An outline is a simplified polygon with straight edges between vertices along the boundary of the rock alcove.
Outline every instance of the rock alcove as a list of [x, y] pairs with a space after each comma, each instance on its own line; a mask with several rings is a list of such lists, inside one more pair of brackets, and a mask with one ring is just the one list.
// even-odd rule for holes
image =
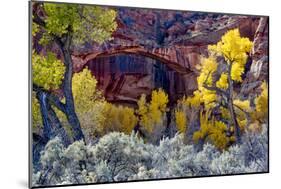
[[98, 80], [98, 87], [103, 93], [107, 101], [118, 104], [133, 106], [137, 105], [137, 100], [140, 98], [141, 94], [145, 94], [149, 97], [153, 89], [163, 88], [169, 96], [169, 101], [172, 103], [184, 95], [192, 92], [192, 87], [188, 87], [188, 84], [185, 79], [186, 75], [172, 68], [163, 61], [150, 57], [137, 54], [126, 54], [122, 53], [120, 54], [116, 54], [109, 56], [102, 56], [89, 60], [84, 66], [90, 69], [93, 75]]

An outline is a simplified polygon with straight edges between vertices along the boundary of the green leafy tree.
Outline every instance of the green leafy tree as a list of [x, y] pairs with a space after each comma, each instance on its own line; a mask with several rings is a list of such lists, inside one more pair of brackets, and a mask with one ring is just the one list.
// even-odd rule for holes
[[[116, 11], [95, 6], [91, 6], [74, 4], [64, 4], [35, 2], [33, 5], [33, 28], [32, 32], [34, 36], [38, 32], [42, 32], [42, 37], [39, 42], [44, 45], [55, 43], [59, 49], [62, 56], [64, 71], [61, 86], [65, 101], [63, 102], [50, 92], [51, 86], [47, 84], [40, 83], [40, 78], [44, 77], [47, 71], [51, 75], [49, 79], [54, 79], [55, 83], [59, 85], [59, 80], [53, 69], [42, 69], [38, 72], [34, 72], [33, 77], [39, 79], [34, 82], [40, 85], [38, 86], [34, 85], [34, 90], [38, 93], [47, 90], [49, 95], [46, 95], [49, 101], [65, 114], [73, 132], [73, 136], [74, 140], [80, 140], [85, 138], [81, 129], [80, 123], [75, 111], [74, 100], [72, 92], [73, 63], [71, 58], [72, 50], [75, 45], [82, 45], [86, 42], [90, 41], [100, 43], [110, 39], [112, 32], [116, 29], [117, 25], [115, 21]], [[56, 64], [57, 60], [54, 60], [53, 63]], [[58, 71], [61, 72], [62, 68]], [[45, 115], [47, 118], [49, 115]]]

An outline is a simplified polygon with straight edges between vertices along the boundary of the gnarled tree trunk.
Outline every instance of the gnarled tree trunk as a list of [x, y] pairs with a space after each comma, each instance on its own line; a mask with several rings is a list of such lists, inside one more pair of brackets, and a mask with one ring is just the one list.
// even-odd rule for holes
[[63, 91], [65, 98], [65, 114], [70, 125], [73, 133], [73, 137], [75, 141], [80, 140], [84, 140], [84, 135], [82, 131], [78, 117], [75, 111], [74, 101], [72, 91], [72, 85], [73, 67], [73, 63], [71, 58], [70, 49], [71, 37], [69, 33], [66, 37], [66, 40], [64, 44], [59, 44], [60, 47], [64, 58], [64, 62], [66, 69], [64, 74], [63, 87]]

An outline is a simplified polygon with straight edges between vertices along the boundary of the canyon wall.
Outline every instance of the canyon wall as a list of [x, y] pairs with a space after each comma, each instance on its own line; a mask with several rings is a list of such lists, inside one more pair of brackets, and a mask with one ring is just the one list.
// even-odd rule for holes
[[[255, 82], [267, 79], [268, 75], [268, 17], [254, 16], [230, 15], [211, 13], [204, 13], [185, 11], [168, 11], [147, 9], [125, 8], [116, 8], [118, 14], [116, 20], [118, 25], [117, 30], [113, 33], [112, 40], [106, 42], [101, 45], [90, 41], [86, 45], [73, 47], [73, 60], [76, 73], [88, 66], [99, 81], [99, 88], [104, 91], [106, 98], [111, 101], [136, 102], [142, 92], [149, 94], [152, 90], [158, 87], [166, 88], [173, 101], [184, 95], [191, 95], [193, 91], [197, 88], [196, 81], [197, 72], [195, 66], [199, 64], [202, 56], [207, 56], [207, 45], [217, 43], [222, 35], [227, 31], [234, 28], [239, 28], [241, 35], [250, 38], [254, 43], [253, 51], [250, 55], [245, 81], [241, 86], [245, 88], [242, 93], [247, 94], [256, 88]], [[153, 80], [159, 72], [159, 69], [153, 69], [161, 64], [164, 64], [162, 71], [167, 71], [161, 85]], [[111, 69], [114, 63], [127, 67], [134, 63], [141, 66], [128, 72], [116, 67], [116, 70]]]

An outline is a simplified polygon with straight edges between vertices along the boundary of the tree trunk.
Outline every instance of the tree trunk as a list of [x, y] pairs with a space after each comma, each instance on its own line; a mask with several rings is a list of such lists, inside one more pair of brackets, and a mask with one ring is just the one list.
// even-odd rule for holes
[[[190, 109], [188, 113], [188, 117], [187, 119], [189, 122], [187, 126], [186, 127], [185, 135], [185, 140], [184, 140], [186, 144], [194, 144], [193, 135], [196, 131], [200, 130], [200, 110], [196, 108], [191, 108], [190, 106]], [[200, 144], [200, 141], [199, 142]], [[204, 144], [204, 141], [203, 142]], [[203, 148], [203, 145], [202, 146]]]
[[47, 105], [47, 101], [46, 94], [43, 92], [40, 91], [36, 93], [36, 96], [39, 102], [40, 106], [40, 110], [42, 118], [43, 128], [43, 137], [44, 141], [49, 141], [50, 137], [51, 139], [53, 134], [52, 131], [52, 127], [49, 119]]
[[36, 98], [37, 98], [39, 102], [43, 125], [43, 132], [42, 136], [33, 133], [33, 147], [32, 145], [33, 161], [34, 169], [36, 170], [40, 170], [40, 165], [39, 161], [40, 161], [41, 152], [45, 147], [49, 140], [50, 140], [57, 136], [61, 139], [64, 145], [67, 146], [71, 143], [68, 136], [66, 132], [51, 106], [48, 97], [48, 93], [38, 90], [36, 92]]
[[[73, 137], [74, 141], [83, 139], [84, 141], [84, 136], [80, 126], [80, 123], [75, 111], [74, 104], [74, 102], [72, 92], [72, 83], [73, 65], [70, 52], [71, 36], [72, 38], [71, 28], [68, 28], [68, 33], [63, 36], [63, 37], [59, 37], [55, 35], [52, 35], [53, 38], [55, 42], [59, 47], [63, 55], [64, 59], [64, 64], [66, 68], [64, 76], [63, 88], [63, 92], [66, 100], [65, 104], [60, 103], [62, 102], [54, 104], [60, 109], [59, 103], [63, 106], [64, 111], [63, 111], [67, 118], [73, 132]], [[36, 14], [34, 14], [34, 16], [33, 21], [44, 28], [46, 28], [46, 23]], [[66, 39], [62, 41], [62, 38]]]
[[234, 132], [236, 139], [236, 141], [239, 145], [241, 142], [241, 131], [238, 123], [236, 117], [236, 115], [233, 104], [233, 82], [231, 78], [231, 76], [232, 62], [229, 66], [228, 73], [228, 79], [229, 89], [228, 104], [228, 108], [230, 112], [231, 120], [234, 126]]
[[69, 35], [68, 34], [66, 41], [62, 47], [61, 45], [61, 50], [63, 54], [64, 58], [64, 63], [66, 68], [64, 76], [63, 87], [63, 91], [65, 98], [65, 111], [67, 119], [72, 129], [73, 135], [73, 137], [75, 141], [84, 139], [84, 135], [82, 131], [78, 117], [75, 111], [74, 102], [72, 91], [72, 83], [73, 69], [73, 65], [70, 52], [70, 42], [71, 40]]
[[236, 139], [237, 143], [240, 144], [241, 142], [241, 131], [238, 123], [236, 118], [236, 114], [234, 110], [234, 107], [231, 99], [228, 104], [228, 106], [230, 113], [232, 121], [232, 122], [234, 125], [234, 132]]
[[40, 109], [42, 117], [43, 127], [43, 138], [45, 143], [46, 143], [51, 139], [57, 136], [59, 136], [63, 142], [65, 146], [66, 146], [70, 144], [70, 141], [67, 134], [65, 130], [62, 126], [56, 114], [51, 106], [47, 97], [48, 94], [42, 91], [38, 91], [36, 95], [40, 105]]
[[170, 138], [172, 137], [172, 129], [171, 122], [171, 118], [172, 114], [171, 116], [171, 111], [168, 111], [166, 114], [167, 120], [167, 124], [165, 125], [166, 127], [164, 132], [164, 136]]

